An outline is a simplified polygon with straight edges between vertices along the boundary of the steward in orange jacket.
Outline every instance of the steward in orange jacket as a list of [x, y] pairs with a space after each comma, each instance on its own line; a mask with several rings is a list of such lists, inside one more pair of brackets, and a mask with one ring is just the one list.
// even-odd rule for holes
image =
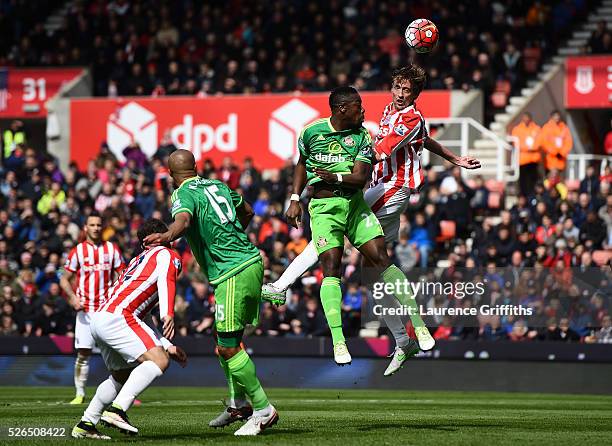
[[567, 157], [573, 146], [573, 140], [568, 127], [561, 119], [560, 113], [556, 110], [551, 113], [551, 117], [547, 123], [541, 129], [539, 140], [539, 146], [545, 151], [545, 166], [546, 170], [557, 169], [561, 172], [565, 171]]
[[520, 165], [520, 172], [519, 181], [522, 195], [530, 195], [533, 191], [535, 184], [538, 180], [539, 175], [538, 168], [541, 158], [540, 148], [537, 144], [540, 131], [540, 127], [533, 121], [530, 113], [526, 112], [523, 115], [519, 124], [512, 129], [511, 135], [516, 138], [515, 142], [516, 146], [520, 153], [519, 163]]

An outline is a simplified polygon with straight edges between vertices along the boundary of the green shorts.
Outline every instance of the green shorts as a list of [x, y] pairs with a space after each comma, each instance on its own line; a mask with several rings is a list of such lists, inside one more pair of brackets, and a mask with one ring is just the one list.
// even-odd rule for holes
[[247, 324], [257, 325], [261, 300], [261, 289], [263, 281], [263, 262], [261, 260], [252, 264], [237, 274], [218, 284], [215, 289], [215, 322], [219, 345], [227, 347], [236, 347], [240, 345], [243, 330]]
[[332, 248], [344, 246], [344, 236], [346, 235], [352, 245], [358, 248], [367, 242], [379, 236], [384, 236], [383, 230], [378, 220], [364, 199], [362, 191], [358, 191], [349, 198], [337, 197], [318, 199], [311, 199], [309, 206], [311, 222], [312, 239], [319, 255]]

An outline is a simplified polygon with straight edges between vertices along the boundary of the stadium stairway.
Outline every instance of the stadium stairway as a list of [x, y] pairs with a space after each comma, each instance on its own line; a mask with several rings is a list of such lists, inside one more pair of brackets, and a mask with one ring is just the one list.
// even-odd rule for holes
[[47, 19], [44, 25], [45, 30], [49, 33], [53, 33], [60, 29], [70, 10], [74, 5], [76, 1], [68, 1], [59, 8], [52, 13]]
[[[612, 24], [612, 0], [605, 0], [589, 15], [586, 22], [577, 25], [570, 39], [560, 46], [555, 56], [541, 66], [540, 72], [532, 79], [527, 81], [527, 87], [522, 89], [519, 95], [510, 97], [504, 111], [495, 115], [493, 122], [489, 125], [489, 129], [503, 140], [507, 140], [508, 131], [507, 126], [521, 113], [523, 106], [532, 94], [542, 86], [550, 73], [564, 63], [566, 57], [585, 53], [584, 49], [592, 33], [596, 29], [598, 21], [605, 20]], [[497, 144], [490, 138], [476, 140], [470, 154], [483, 162], [483, 168], [477, 172], [485, 178], [495, 178], [497, 159]]]

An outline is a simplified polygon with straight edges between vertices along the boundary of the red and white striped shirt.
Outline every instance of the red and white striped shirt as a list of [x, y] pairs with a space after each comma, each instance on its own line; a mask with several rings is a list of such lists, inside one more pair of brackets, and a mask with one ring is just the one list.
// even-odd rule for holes
[[160, 318], [174, 315], [174, 303], [177, 278], [182, 268], [180, 257], [174, 250], [161, 246], [157, 246], [146, 250], [132, 260], [108, 293], [108, 299], [103, 302], [99, 310], [117, 314], [121, 314], [128, 318], [136, 317], [142, 320], [159, 302]]
[[374, 150], [380, 155], [381, 161], [374, 166], [371, 186], [381, 183], [391, 184], [398, 189], [404, 187], [412, 189], [419, 189], [424, 181], [424, 177], [420, 157], [425, 141], [428, 136], [424, 118], [414, 104], [398, 111], [393, 107], [393, 102], [386, 106], [381, 119], [378, 133], [374, 142]]
[[121, 253], [116, 245], [108, 241], [97, 245], [85, 241], [80, 243], [70, 251], [63, 269], [77, 274], [77, 289], [76, 294], [83, 306], [83, 310], [87, 312], [98, 310], [101, 301], [112, 284], [114, 272], [119, 272], [126, 266]]

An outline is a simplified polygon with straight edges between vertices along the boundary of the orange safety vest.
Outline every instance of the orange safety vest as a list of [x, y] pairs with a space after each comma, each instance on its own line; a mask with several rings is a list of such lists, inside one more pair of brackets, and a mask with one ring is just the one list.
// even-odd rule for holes
[[517, 147], [520, 152], [519, 164], [522, 166], [527, 164], [538, 163], [541, 159], [540, 149], [537, 143], [538, 136], [540, 131], [540, 127], [536, 123], [532, 121], [528, 126], [521, 122], [513, 128], [511, 135], [517, 138]]
[[545, 151], [545, 167], [549, 170], [554, 168], [563, 171], [566, 165], [567, 157], [573, 146], [573, 140], [571, 134], [567, 125], [563, 122], [556, 124], [550, 119], [542, 128], [539, 137], [539, 146]]

